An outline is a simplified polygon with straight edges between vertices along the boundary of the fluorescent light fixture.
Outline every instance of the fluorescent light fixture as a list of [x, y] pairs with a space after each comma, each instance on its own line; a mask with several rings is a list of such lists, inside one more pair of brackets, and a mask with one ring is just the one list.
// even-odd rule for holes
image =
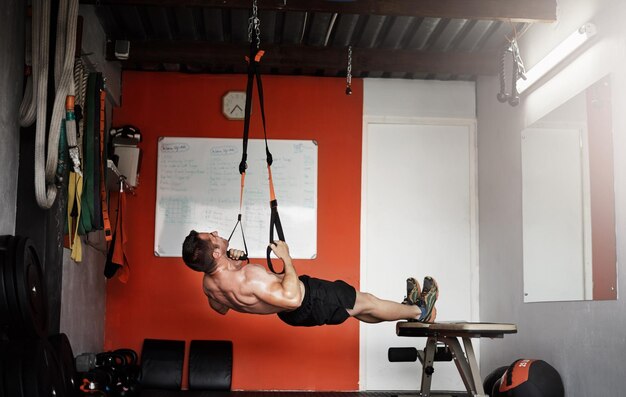
[[586, 23], [568, 37], [556, 47], [545, 57], [530, 69], [525, 75], [526, 79], [520, 78], [517, 81], [517, 90], [520, 94], [529, 88], [586, 42], [596, 34], [596, 26], [591, 23]]

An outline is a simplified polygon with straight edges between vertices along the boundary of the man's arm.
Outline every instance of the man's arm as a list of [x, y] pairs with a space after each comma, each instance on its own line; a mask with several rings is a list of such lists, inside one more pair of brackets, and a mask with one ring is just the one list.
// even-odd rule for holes
[[[284, 241], [277, 240], [270, 244], [270, 247], [277, 257], [283, 261], [284, 271], [282, 282], [280, 284], [280, 288], [270, 288], [270, 293], [273, 299], [278, 300], [278, 304], [274, 303], [279, 306], [283, 307], [288, 310], [294, 310], [300, 306], [302, 299], [302, 292], [300, 286], [300, 282], [296, 271], [292, 263], [292, 259], [290, 256], [288, 246]], [[267, 303], [273, 303], [271, 301]]]
[[213, 309], [220, 314], [224, 315], [229, 311], [229, 307], [226, 306], [215, 301], [208, 297], [208, 302], [212, 309]]

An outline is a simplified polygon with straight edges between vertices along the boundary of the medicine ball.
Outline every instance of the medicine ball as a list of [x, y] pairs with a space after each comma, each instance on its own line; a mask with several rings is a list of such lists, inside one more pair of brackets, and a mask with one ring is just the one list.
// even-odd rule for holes
[[490, 374], [486, 376], [483, 382], [483, 388], [485, 393], [490, 397], [492, 397], [492, 392], [494, 384], [502, 377], [509, 367], [507, 366], [502, 366], [492, 371]]
[[542, 360], [520, 359], [511, 364], [503, 376], [494, 385], [491, 396], [494, 397], [564, 397], [564, 387], [559, 373], [549, 364]]

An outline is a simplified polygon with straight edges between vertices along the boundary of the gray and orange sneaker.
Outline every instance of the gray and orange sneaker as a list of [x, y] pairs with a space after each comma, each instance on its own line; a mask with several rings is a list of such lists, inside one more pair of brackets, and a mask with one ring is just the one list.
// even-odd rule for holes
[[437, 282], [431, 277], [428, 276], [424, 278], [423, 287], [417, 303], [421, 310], [421, 314], [417, 321], [431, 323], [435, 321], [437, 312], [435, 306], [439, 293]]
[[417, 305], [421, 294], [421, 290], [419, 282], [413, 278], [408, 278], [406, 281], [406, 297], [402, 303], [409, 305]]

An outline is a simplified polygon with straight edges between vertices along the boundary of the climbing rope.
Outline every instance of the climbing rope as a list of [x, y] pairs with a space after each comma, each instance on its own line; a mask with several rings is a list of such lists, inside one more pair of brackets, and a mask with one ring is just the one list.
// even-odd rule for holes
[[[74, 91], [72, 74], [76, 41], [76, 29], [78, 13], [78, 0], [61, 0], [59, 4], [59, 13], [57, 23], [57, 37], [55, 53], [55, 85], [56, 91], [50, 127], [46, 132], [48, 73], [48, 57], [50, 18], [50, 2], [46, 0], [32, 0], [32, 43], [25, 57], [27, 62], [32, 61], [32, 75], [27, 79], [26, 90], [20, 109], [20, 126], [27, 127], [36, 121], [35, 136], [35, 189], [36, 201], [41, 208], [48, 209], [53, 205], [57, 194], [57, 166], [59, 155], [59, 139], [61, 132], [61, 124], [65, 117], [65, 106], [68, 95], [72, 97]], [[75, 124], [71, 121], [66, 124], [67, 146], [76, 148]], [[70, 153], [74, 170], [80, 170], [79, 157]], [[46, 144], [48, 149], [46, 154]]]

